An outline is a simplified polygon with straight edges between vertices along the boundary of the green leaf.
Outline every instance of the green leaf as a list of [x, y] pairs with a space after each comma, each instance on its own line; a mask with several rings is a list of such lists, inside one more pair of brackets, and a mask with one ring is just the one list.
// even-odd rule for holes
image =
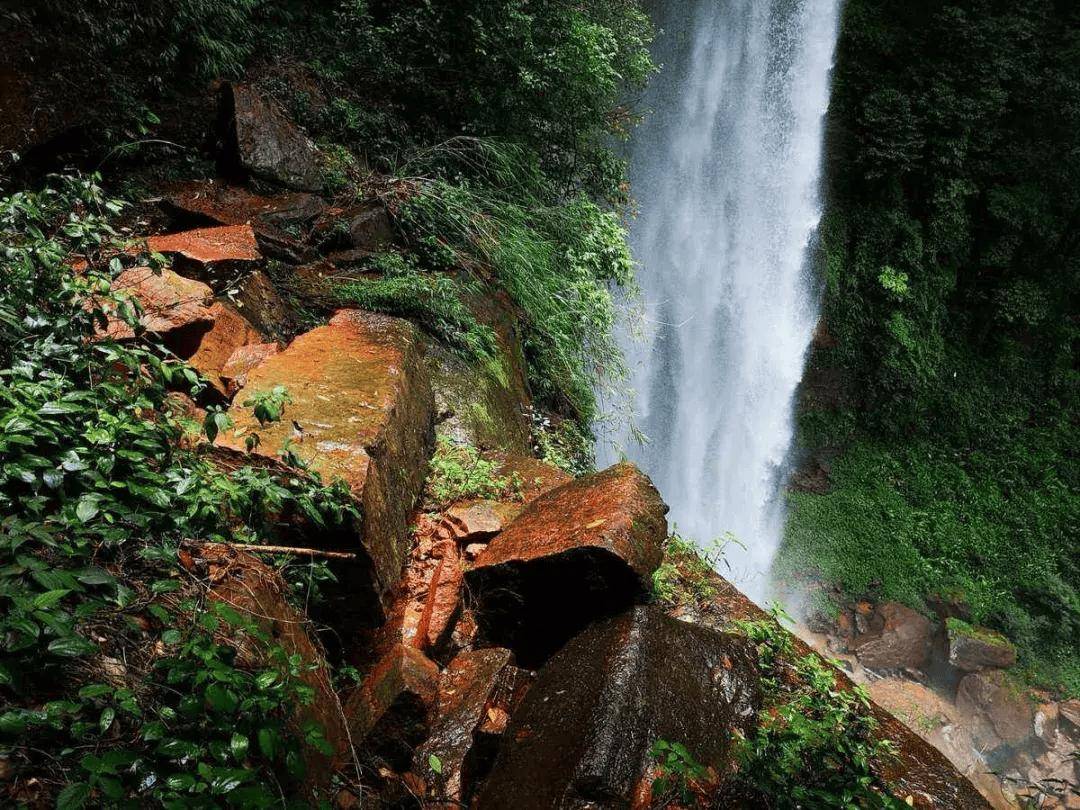
[[96, 499], [92, 498], [88, 496], [84, 496], [79, 502], [76, 509], [76, 514], [79, 520], [84, 523], [88, 522], [98, 514], [99, 510]]
[[274, 759], [276, 753], [277, 743], [277, 734], [273, 729], [264, 727], [259, 730], [257, 734], [257, 739], [260, 751], [268, 759]]
[[169, 629], [162, 633], [161, 640], [164, 644], [172, 645], [180, 643], [182, 637], [180, 631], [176, 629]]
[[230, 749], [234, 757], [239, 761], [243, 760], [247, 753], [249, 746], [249, 741], [246, 735], [238, 733], [233, 733], [230, 742]]
[[115, 710], [111, 707], [106, 707], [101, 713], [99, 720], [99, 728], [102, 733], [106, 732], [111, 726], [115, 718]]
[[428, 758], [428, 762], [429, 766], [434, 773], [441, 775], [443, 770], [443, 765], [441, 759], [433, 753]]
[[206, 697], [208, 702], [212, 708], [219, 712], [226, 713], [230, 713], [235, 710], [238, 701], [231, 691], [217, 683], [212, 683], [206, 690]]
[[33, 600], [33, 606], [35, 610], [45, 610], [55, 605], [67, 595], [71, 593], [71, 589], [55, 589], [40, 594]]
[[84, 807], [91, 794], [91, 788], [89, 784], [83, 783], [75, 783], [65, 787], [58, 795], [56, 805], [57, 810], [78, 810]]
[[73, 635], [54, 640], [48, 645], [47, 650], [55, 655], [66, 657], [77, 657], [89, 654], [97, 651], [97, 646], [81, 636]]

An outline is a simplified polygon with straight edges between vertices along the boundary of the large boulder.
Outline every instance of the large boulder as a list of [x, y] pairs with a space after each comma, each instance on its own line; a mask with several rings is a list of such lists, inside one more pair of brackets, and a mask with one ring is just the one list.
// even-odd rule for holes
[[1035, 735], [1037, 705], [1021, 686], [1000, 670], [967, 674], [957, 686], [956, 704], [971, 732], [975, 746], [992, 764], [1001, 764], [1002, 757], [1008, 757], [1012, 750], [1030, 742]]
[[481, 553], [466, 576], [483, 633], [490, 642], [513, 649], [525, 666], [537, 665], [591, 621], [626, 609], [645, 589], [662, 556], [661, 548], [667, 534], [666, 507], [649, 479], [632, 464], [623, 463], [548, 491], [529, 504]]
[[229, 304], [215, 302], [209, 311], [213, 319], [212, 327], [202, 336], [195, 352], [187, 359], [188, 363], [206, 379], [212, 389], [223, 398], [232, 394], [226, 367], [234, 354], [253, 344], [261, 344], [264, 338], [252, 325]]
[[970, 672], [994, 668], [1007, 668], [1016, 663], [1016, 648], [1009, 640], [1000, 634], [988, 629], [971, 625], [954, 617], [946, 620], [946, 626], [949, 664], [960, 670]]
[[253, 230], [250, 225], [236, 225], [194, 229], [176, 233], [152, 236], [146, 240], [147, 250], [172, 256], [174, 266], [186, 274], [195, 275], [214, 281], [222, 280], [229, 276], [237, 275], [262, 260]]
[[[870, 702], [869, 711], [878, 725], [877, 733], [881, 739], [893, 741], [897, 754], [879, 763], [876, 769], [881, 778], [894, 785], [896, 795], [911, 798], [917, 808], [954, 808], [958, 810], [983, 810], [989, 805], [972, 783], [958, 771], [943, 753], [917, 735], [902, 722], [876, 703]], [[774, 620], [716, 572], [703, 572], [711, 593], [698, 604], [673, 606], [683, 620], [720, 630], [731, 629], [737, 622]], [[804, 641], [792, 635], [790, 639], [795, 652], [800, 655], [816, 654]], [[837, 672], [838, 687], [849, 689], [855, 686], [843, 672]], [[860, 622], [867, 631], [877, 620]]]
[[166, 189], [162, 199], [163, 206], [172, 216], [183, 220], [190, 219], [201, 224], [206, 221], [220, 225], [235, 225], [250, 224], [257, 232], [266, 228], [291, 230], [304, 227], [314, 221], [326, 209], [326, 203], [318, 196], [301, 192], [289, 192], [270, 196], [258, 194], [245, 187], [212, 180], [200, 180], [173, 184]]
[[325, 185], [322, 158], [314, 142], [286, 116], [279, 106], [248, 84], [233, 84], [226, 87], [222, 115], [226, 147], [225, 169], [239, 169], [260, 179], [299, 191], [319, 191]]
[[668, 618], [658, 608], [639, 606], [615, 618], [598, 623], [574, 639], [547, 664], [513, 716], [496, 763], [475, 804], [481, 810], [512, 808], [517, 810], [594, 807], [627, 807], [649, 777], [652, 746], [659, 740], [682, 743], [699, 762], [721, 773], [727, 770], [734, 735], [749, 731], [759, 702], [757, 660], [753, 646], [743, 637], [719, 633]]
[[899, 603], [881, 603], [868, 617], [864, 632], [854, 640], [851, 646], [862, 665], [873, 670], [918, 669], [923, 667], [930, 652], [933, 635], [933, 626], [925, 616]]
[[[373, 594], [380, 610], [388, 607], [390, 590], [398, 581], [410, 546], [409, 519], [422, 487], [432, 438], [433, 400], [423, 358], [423, 342], [414, 327], [404, 320], [354, 310], [342, 310], [327, 324], [297, 338], [284, 350], [246, 373], [246, 386], [237, 393], [231, 413], [241, 437], [229, 433], [222, 441], [242, 449], [245, 435], [255, 433], [260, 439], [256, 452], [276, 458], [286, 445], [327, 480], [343, 479], [361, 507], [359, 548], [344, 549], [361, 553], [371, 562], [367, 580], [347, 583], [357, 599]], [[258, 392], [269, 391], [278, 385], [285, 386], [292, 399], [281, 422], [261, 426], [242, 403]]]

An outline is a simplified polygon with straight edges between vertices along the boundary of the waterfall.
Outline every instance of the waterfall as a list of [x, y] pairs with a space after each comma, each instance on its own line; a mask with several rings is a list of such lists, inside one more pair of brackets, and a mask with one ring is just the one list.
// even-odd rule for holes
[[669, 518], [683, 534], [703, 543], [731, 532], [745, 547], [727, 546], [725, 573], [753, 598], [762, 599], [768, 583], [767, 572], [783, 533], [785, 468], [793, 437], [793, 402], [817, 319], [818, 287], [810, 258], [821, 211], [820, 176], [824, 123], [841, 0], [674, 0], [658, 4], [656, 58], [662, 67], [642, 101], [649, 114], [630, 144], [631, 178], [639, 212], [631, 227], [631, 241], [639, 267], [638, 331], [624, 324], [623, 346], [630, 367], [636, 425], [649, 439], [644, 445], [624, 435], [600, 455], [627, 455], [651, 475], [672, 509]]

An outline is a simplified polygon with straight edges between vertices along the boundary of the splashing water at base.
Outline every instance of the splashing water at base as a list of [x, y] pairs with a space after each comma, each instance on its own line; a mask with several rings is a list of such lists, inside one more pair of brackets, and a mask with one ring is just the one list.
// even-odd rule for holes
[[793, 401], [817, 318], [817, 294], [809, 257], [821, 212], [820, 181], [823, 133], [840, 0], [695, 0], [663, 3], [655, 18], [661, 31], [655, 55], [662, 66], [643, 103], [651, 112], [632, 143], [631, 177], [640, 212], [632, 227], [631, 241], [638, 261], [644, 336], [622, 341], [631, 370], [636, 425], [650, 438], [644, 446], [622, 435], [606, 453], [610, 460], [624, 452], [650, 474], [673, 509], [669, 517], [682, 533], [703, 542], [732, 532], [746, 548], [728, 545], [729, 576], [755, 600], [764, 597], [768, 569], [783, 532], [782, 486], [793, 433]]

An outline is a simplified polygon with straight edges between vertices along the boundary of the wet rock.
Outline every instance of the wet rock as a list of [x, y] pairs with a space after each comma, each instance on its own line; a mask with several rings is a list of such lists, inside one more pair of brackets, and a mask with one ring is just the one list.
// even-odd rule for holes
[[[333, 752], [329, 756], [308, 745], [302, 749], [307, 768], [306, 779], [311, 786], [325, 787], [330, 783], [334, 759], [345, 755], [349, 748], [349, 742], [338, 697], [333, 687], [330, 670], [321, 647], [314, 641], [309, 622], [291, 606], [288, 600], [288, 586], [274, 569], [252, 556], [219, 544], [199, 544], [188, 547], [188, 562], [209, 579], [210, 598], [228, 605], [256, 624], [291, 655], [298, 655], [304, 667], [311, 665], [311, 669], [302, 668], [301, 679], [315, 691], [310, 705], [297, 707], [295, 723], [298, 732], [308, 723], [314, 721], [321, 728]], [[253, 666], [266, 666], [268, 662], [258, 659], [263, 654], [258, 646], [240, 644], [240, 657]]]
[[282, 298], [268, 276], [264, 272], [256, 270], [239, 279], [229, 292], [229, 298], [245, 317], [263, 334], [280, 341], [286, 340], [293, 332], [296, 320], [295, 314]]
[[[988, 804], [968, 778], [962, 775], [939, 750], [921, 738], [899, 720], [876, 703], [870, 702], [870, 712], [877, 722], [880, 739], [892, 740], [896, 745], [898, 755], [879, 764], [878, 773], [885, 780], [895, 785], [897, 795], [905, 798], [911, 795], [917, 807], [965, 810], [983, 810]], [[706, 575], [713, 592], [705, 604], [684, 612], [684, 620], [719, 630], [729, 630], [736, 621], [770, 621], [770, 616], [717, 573], [709, 571]], [[815, 654], [806, 643], [794, 636], [790, 639], [798, 655]], [[838, 671], [838, 685], [842, 688], [853, 688], [852, 680]]]
[[232, 84], [226, 88], [222, 113], [226, 146], [225, 169], [239, 168], [257, 178], [300, 191], [320, 191], [324, 185], [322, 158], [314, 142], [288, 118], [279, 106], [248, 84]]
[[395, 236], [393, 225], [385, 205], [378, 199], [370, 199], [346, 208], [331, 208], [326, 210], [314, 227], [316, 239], [322, 242], [323, 249], [357, 250], [369, 255], [376, 253], [393, 243]]
[[467, 297], [466, 302], [479, 322], [491, 328], [495, 334], [497, 353], [491, 362], [484, 364], [469, 362], [445, 347], [437, 347], [428, 355], [439, 417], [438, 433], [460, 443], [470, 444], [479, 448], [522, 456], [531, 456], [530, 425], [527, 413], [529, 399], [520, 327], [512, 304], [503, 291], [489, 291], [485, 295]]
[[430, 772], [429, 781], [433, 788], [428, 797], [439, 802], [466, 803], [477, 780], [485, 775], [495, 757], [497, 734], [482, 734], [480, 730], [490, 711], [498, 717], [498, 712], [507, 713], [495, 704], [502, 674], [509, 667], [512, 655], [508, 649], [491, 648], [461, 653], [453, 659], [441, 677], [438, 717], [433, 724], [430, 736], [417, 752], [418, 767], [429, 768], [430, 757], [435, 756], [440, 764], [440, 773]]
[[593, 625], [558, 652], [540, 674], [510, 722], [501, 751], [475, 805], [482, 810], [611, 806], [627, 807], [650, 766], [649, 748], [659, 739], [683, 742], [697, 760], [721, 773], [727, 769], [733, 733], [750, 729], [758, 704], [756, 654], [747, 639], [668, 619], [657, 607], [637, 607], [622, 615]]
[[195, 229], [176, 233], [149, 237], [146, 242], [149, 251], [174, 256], [174, 266], [185, 273], [210, 278], [222, 278], [225, 274], [237, 271], [262, 259], [251, 225], [237, 225]]
[[193, 220], [201, 224], [206, 221], [221, 225], [234, 225], [251, 224], [256, 231], [266, 227], [291, 231], [305, 227], [315, 220], [326, 209], [326, 203], [317, 196], [301, 192], [287, 193], [270, 196], [258, 194], [245, 187], [211, 180], [176, 183], [166, 189], [162, 201], [164, 207], [176, 218]]
[[910, 729], [943, 753], [956, 768], [973, 783], [986, 800], [996, 809], [1005, 810], [1015, 805], [1003, 791], [1001, 782], [988, 771], [987, 765], [977, 753], [969, 730], [961, 713], [954, 704], [927, 686], [901, 678], [887, 677], [870, 681], [867, 687], [872, 699], [899, 719]]
[[1007, 756], [1009, 749], [1025, 744], [1034, 735], [1036, 706], [1020, 686], [1012, 681], [1000, 670], [968, 674], [960, 682], [957, 689], [956, 704], [971, 731], [976, 748], [985, 755], [992, 764], [1002, 755]]
[[[196, 351], [203, 334], [210, 329], [214, 322], [212, 290], [204, 283], [183, 277], [166, 268], [156, 272], [147, 267], [138, 267], [124, 271], [113, 281], [112, 292], [133, 298], [141, 306], [140, 326], [160, 337], [167, 348], [182, 357], [188, 357]], [[113, 318], [109, 322], [104, 333], [113, 339], [124, 340], [134, 338], [134, 331], [123, 320]]]
[[988, 629], [970, 625], [958, 619], [949, 619], [946, 623], [948, 654], [948, 661], [954, 667], [963, 671], [972, 672], [992, 668], [1007, 668], [1016, 663], [1016, 649], [1009, 640], [1000, 634]]
[[463, 562], [457, 544], [451, 541], [441, 543], [435, 553], [438, 561], [427, 585], [427, 590], [416, 630], [417, 641], [423, 649], [432, 650], [439, 648], [447, 635], [453, 628], [453, 624], [461, 607], [463, 575]]
[[438, 702], [439, 671], [435, 664], [414, 647], [398, 643], [381, 658], [347, 699], [344, 712], [353, 742], [369, 750], [400, 773], [409, 769], [416, 746], [426, 739]]
[[210, 307], [213, 323], [210, 329], [202, 335], [197, 350], [187, 359], [189, 364], [205, 378], [209, 384], [221, 397], [226, 398], [236, 391], [229, 386], [225, 370], [227, 364], [237, 351], [251, 344], [259, 344], [265, 339], [247, 320], [228, 304], [217, 302]]
[[246, 385], [248, 372], [276, 354], [280, 353], [280, 345], [275, 343], [258, 343], [241, 346], [233, 351], [221, 370], [220, 377], [225, 387], [226, 394], [231, 398], [235, 393]]
[[652, 483], [633, 464], [623, 463], [596, 474], [577, 479], [547, 492], [528, 505], [484, 550], [466, 575], [483, 635], [496, 645], [511, 647], [525, 666], [536, 666], [591, 621], [626, 609], [646, 588], [647, 581], [661, 560], [661, 547], [667, 532], [665, 516], [667, 509]]
[[860, 663], [869, 669], [876, 670], [902, 669], [906, 668], [919, 669], [924, 666], [931, 647], [933, 629], [929, 619], [899, 603], [884, 603], [877, 606], [865, 625], [866, 629], [851, 644]]
[[[389, 607], [390, 590], [398, 581], [410, 546], [409, 519], [423, 483], [432, 437], [432, 398], [423, 360], [423, 343], [412, 325], [400, 319], [353, 310], [342, 310], [329, 323], [297, 338], [284, 350], [248, 372], [246, 386], [237, 393], [231, 413], [238, 431], [257, 433], [261, 439], [256, 452], [276, 458], [288, 440], [293, 451], [328, 481], [338, 478], [346, 483], [361, 507], [359, 547], [343, 549], [360, 552], [371, 562], [368, 580], [348, 582], [355, 599], [366, 603], [371, 595], [380, 613]], [[293, 399], [281, 422], [260, 427], [248, 409], [237, 405], [257, 392], [267, 390], [284, 384]], [[230, 435], [221, 440], [241, 450], [244, 440]]]
[[502, 530], [504, 523], [503, 517], [500, 513], [497, 502], [489, 501], [473, 501], [452, 506], [443, 513], [443, 521], [454, 538], [460, 543], [464, 544], [488, 541]]

